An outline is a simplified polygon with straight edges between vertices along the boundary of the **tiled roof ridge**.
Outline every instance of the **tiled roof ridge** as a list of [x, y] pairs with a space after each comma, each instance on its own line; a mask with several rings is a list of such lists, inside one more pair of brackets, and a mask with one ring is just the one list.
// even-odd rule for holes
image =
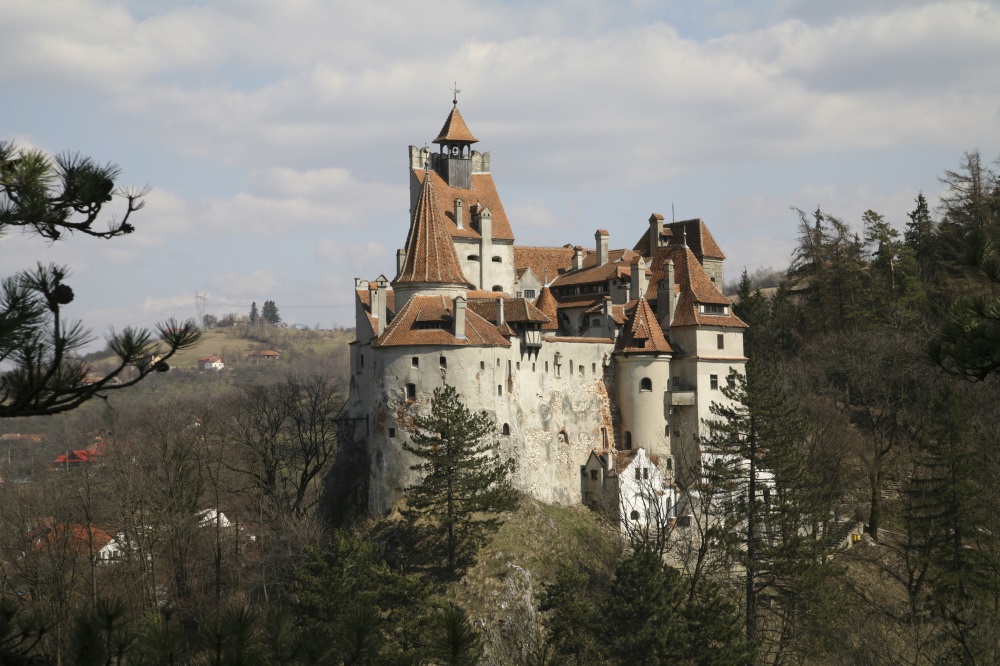
[[393, 284], [404, 283], [429, 283], [460, 284], [472, 288], [462, 271], [451, 237], [440, 218], [433, 190], [433, 182], [428, 169], [425, 176], [415, 208], [406, 243], [406, 256], [403, 266]]
[[478, 139], [473, 136], [457, 107], [457, 103], [454, 103], [453, 108], [449, 114], [438, 136], [433, 141], [433, 143], [442, 143], [448, 141], [456, 141], [472, 143], [478, 142]]

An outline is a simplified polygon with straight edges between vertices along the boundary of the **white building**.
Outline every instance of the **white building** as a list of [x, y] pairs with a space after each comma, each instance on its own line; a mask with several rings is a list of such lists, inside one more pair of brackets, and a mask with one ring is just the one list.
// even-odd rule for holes
[[439, 151], [409, 147], [410, 224], [404, 247], [398, 251], [395, 278], [356, 279], [356, 340], [352, 343], [349, 418], [362, 425], [348, 446], [368, 461], [366, 495], [371, 513], [384, 513], [416, 478], [410, 467], [415, 461], [401, 446], [410, 435], [412, 416], [429, 408], [432, 391], [446, 383], [455, 386], [470, 409], [487, 411], [497, 419], [503, 451], [516, 459], [515, 486], [542, 501], [564, 503], [584, 502], [591, 453], [642, 450], [641, 460], [651, 461], [664, 488], [696, 478], [700, 457], [697, 437], [712, 402], [724, 401], [721, 390], [732, 371], [743, 372], [743, 323], [732, 313], [730, 301], [721, 294], [724, 256], [701, 219], [665, 223], [661, 215], [651, 214], [632, 249], [611, 249], [609, 233], [597, 229], [592, 251], [571, 244], [555, 247], [518, 247], [490, 171], [490, 154], [471, 150], [476, 140], [455, 105], [435, 141]]

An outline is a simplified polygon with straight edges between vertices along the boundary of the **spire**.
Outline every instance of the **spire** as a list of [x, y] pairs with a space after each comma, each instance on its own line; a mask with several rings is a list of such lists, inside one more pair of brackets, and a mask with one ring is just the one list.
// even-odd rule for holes
[[558, 330], [558, 319], [557, 302], [548, 285], [544, 285], [539, 296], [534, 305], [544, 314], [548, 317], [549, 321], [542, 325], [542, 331], [554, 331]]
[[457, 96], [453, 103], [453, 107], [438, 136], [432, 141], [437, 144], [449, 144], [453, 143], [464, 144], [478, 143], [478, 139], [472, 135], [457, 107]]
[[393, 284], [402, 283], [452, 284], [472, 287], [466, 279], [461, 269], [452, 239], [445, 226], [442, 217], [437, 208], [433, 187], [432, 171], [426, 170], [424, 179], [414, 211], [406, 244], [405, 260]]

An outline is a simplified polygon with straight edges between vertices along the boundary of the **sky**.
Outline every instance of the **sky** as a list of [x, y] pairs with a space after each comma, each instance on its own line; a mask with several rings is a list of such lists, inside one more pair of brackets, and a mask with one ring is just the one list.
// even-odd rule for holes
[[784, 268], [795, 245], [799, 210], [821, 209], [860, 228], [861, 213], [872, 208], [902, 230], [919, 191], [935, 206], [944, 170], [958, 167], [965, 151], [979, 150], [986, 162], [1000, 157], [1000, 2], [893, 0], [674, 0], [456, 0], [343, 2], [328, 0], [120, 0], [0, 0], [0, 139], [53, 153], [75, 152], [121, 167], [120, 185], [152, 188], [131, 236], [106, 241], [77, 235], [52, 243], [13, 231], [0, 238], [0, 276], [48, 261], [68, 265], [77, 299], [67, 309], [100, 339], [110, 331], [196, 316], [196, 293], [210, 314], [248, 313], [251, 301], [274, 300], [285, 322], [325, 327], [354, 325], [353, 277], [394, 276], [395, 250], [404, 243], [409, 222], [407, 146], [430, 144], [450, 111], [456, 82], [460, 111], [491, 160], [491, 170], [519, 245], [592, 245], [595, 229], [608, 229], [612, 248], [633, 246], [654, 211], [675, 219], [703, 218], [727, 255], [726, 281], [734, 280], [743, 269]]

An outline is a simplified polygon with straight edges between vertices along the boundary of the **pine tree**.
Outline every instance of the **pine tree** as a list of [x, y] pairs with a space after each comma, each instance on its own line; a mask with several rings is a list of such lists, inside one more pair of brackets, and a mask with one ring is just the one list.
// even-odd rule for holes
[[785, 648], [779, 643], [795, 637], [796, 616], [803, 611], [802, 599], [826, 578], [823, 562], [830, 549], [824, 527], [830, 513], [829, 498], [817, 482], [810, 465], [806, 422], [792, 403], [780, 391], [774, 381], [774, 369], [752, 358], [745, 376], [737, 375], [735, 385], [722, 390], [729, 401], [712, 405], [711, 412], [715, 418], [707, 422], [711, 435], [703, 444], [706, 453], [705, 476], [708, 487], [716, 489], [711, 509], [719, 514], [707, 534], [724, 557], [744, 571], [743, 604], [746, 640], [750, 643], [761, 641], [763, 627], [769, 630], [761, 648], [765, 653]]
[[931, 407], [936, 418], [921, 432], [917, 441], [914, 473], [906, 488], [904, 518], [905, 534], [904, 551], [907, 568], [907, 587], [914, 615], [919, 617], [926, 611], [943, 623], [941, 637], [949, 651], [948, 661], [955, 663], [994, 663], [1000, 655], [995, 638], [998, 625], [994, 603], [1000, 592], [1000, 541], [995, 529], [996, 503], [995, 480], [997, 474], [993, 420], [985, 401], [970, 388], [943, 383]]
[[787, 273], [789, 283], [802, 295], [804, 334], [843, 332], [863, 321], [867, 312], [864, 306], [862, 277], [864, 264], [861, 241], [844, 222], [817, 209], [811, 225], [804, 212], [800, 210], [799, 241]]
[[446, 572], [453, 575], [473, 560], [477, 550], [501, 524], [500, 513], [516, 509], [518, 500], [509, 478], [514, 468], [514, 459], [502, 460], [498, 450], [496, 421], [484, 411], [473, 413], [462, 402], [453, 386], [435, 389], [429, 415], [415, 417], [411, 443], [404, 442], [403, 448], [423, 460], [410, 468], [425, 475], [420, 483], [410, 489], [404, 514], [409, 524], [426, 534], [428, 552], [437, 557]]
[[272, 325], [276, 325], [281, 322], [281, 318], [279, 314], [277, 306], [273, 300], [265, 300], [261, 314], [264, 321]]
[[904, 234], [904, 240], [906, 244], [912, 251], [916, 262], [919, 278], [923, 283], [928, 281], [932, 278], [933, 261], [935, 254], [935, 226], [931, 218], [928, 204], [921, 190], [915, 200], [916, 206], [914, 210], [906, 213], [910, 220], [907, 224], [907, 228]]
[[259, 311], [257, 305], [253, 300], [249, 314], [248, 319], [250, 325], [255, 325], [259, 324], [261, 319]]

